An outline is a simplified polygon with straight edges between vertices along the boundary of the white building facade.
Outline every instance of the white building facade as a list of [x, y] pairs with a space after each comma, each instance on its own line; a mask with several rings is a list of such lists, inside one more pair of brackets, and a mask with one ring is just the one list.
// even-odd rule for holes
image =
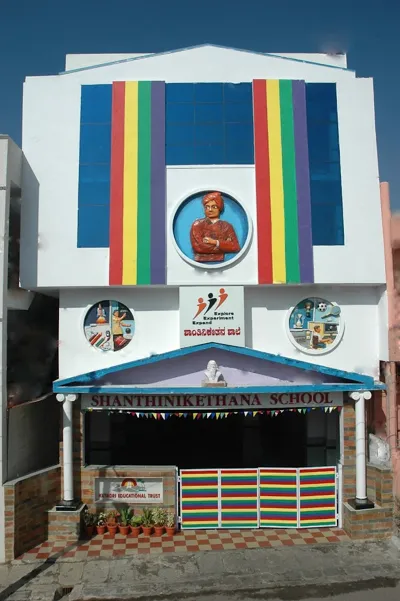
[[[287, 524], [273, 503], [243, 517], [243, 507], [217, 511], [204, 521], [200, 506], [186, 504], [184, 485], [179, 496], [164, 490], [165, 504], [176, 507], [183, 527], [220, 526], [324, 526], [351, 521], [352, 512], [372, 509], [366, 490], [365, 406], [385, 389], [379, 381], [379, 361], [388, 359], [386, 288], [372, 79], [359, 78], [346, 67], [345, 56], [260, 54], [206, 45], [167, 53], [142, 55], [68, 56], [65, 72], [52, 76], [28, 77], [24, 83], [23, 150], [29, 167], [24, 170], [21, 257], [21, 286], [29, 290], [59, 292], [59, 377], [53, 388], [64, 405], [64, 504], [73, 508], [74, 499], [96, 506], [96, 465], [124, 466], [124, 474], [139, 475], [144, 465], [157, 467], [164, 479], [180, 471], [183, 484], [186, 469], [257, 470], [258, 484], [270, 469], [295, 469], [301, 483], [301, 469], [328, 470], [326, 505], [310, 507], [302, 518], [300, 484], [295, 517]], [[347, 455], [344, 432], [346, 411], [353, 415], [358, 462]], [[354, 474], [354, 490], [346, 493], [339, 478], [343, 466]], [[73, 464], [72, 453], [75, 437], [84, 432], [80, 462]], [[75, 481], [89, 472], [87, 492], [77, 499]], [[80, 425], [71, 427], [73, 408], [80, 417]], [[336, 492], [329, 502], [329, 485]], [[152, 452], [143, 442], [152, 439]]]

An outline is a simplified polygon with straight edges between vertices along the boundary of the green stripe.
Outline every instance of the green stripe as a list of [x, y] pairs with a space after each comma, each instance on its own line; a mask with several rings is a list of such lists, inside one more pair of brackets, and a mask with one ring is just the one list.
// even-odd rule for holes
[[294, 126], [293, 111], [292, 88], [292, 82], [289, 80], [280, 80], [280, 87], [281, 134], [282, 140], [282, 156], [285, 222], [285, 243], [286, 265], [286, 283], [300, 283], [299, 251], [298, 230], [297, 199], [296, 172]]
[[151, 276], [151, 255], [150, 251], [151, 245], [151, 82], [138, 82], [138, 209], [137, 232], [137, 285], [150, 284]]

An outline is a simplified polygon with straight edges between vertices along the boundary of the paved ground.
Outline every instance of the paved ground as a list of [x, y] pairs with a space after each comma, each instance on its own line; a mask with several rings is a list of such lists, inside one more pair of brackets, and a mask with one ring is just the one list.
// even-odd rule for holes
[[82, 541], [78, 544], [71, 544], [67, 550], [58, 542], [46, 542], [20, 557], [21, 561], [34, 561], [48, 559], [63, 552], [63, 558], [73, 558], [84, 561], [89, 558], [108, 558], [120, 556], [128, 556], [140, 554], [181, 553], [216, 550], [220, 551], [237, 549], [274, 547], [329, 543], [336, 543], [351, 540], [343, 530], [336, 528], [313, 528], [311, 529], [271, 529], [219, 530], [187, 530], [178, 532], [175, 536], [146, 537], [142, 534], [138, 537], [118, 535], [112, 537], [108, 534], [94, 536], [91, 540]]
[[[55, 592], [66, 593], [72, 588], [68, 601], [126, 601], [131, 600], [154, 601], [245, 601], [249, 599], [278, 599], [291, 600], [324, 598], [329, 595], [364, 590], [376, 590], [374, 599], [391, 600], [377, 592], [379, 588], [393, 592], [400, 581], [400, 549], [390, 541], [292, 546], [176, 554], [138, 555], [127, 558], [96, 559], [80, 561], [70, 557], [36, 563], [17, 562], [11, 565], [0, 566], [0, 601], [53, 601]], [[364, 601], [364, 596], [354, 600]]]

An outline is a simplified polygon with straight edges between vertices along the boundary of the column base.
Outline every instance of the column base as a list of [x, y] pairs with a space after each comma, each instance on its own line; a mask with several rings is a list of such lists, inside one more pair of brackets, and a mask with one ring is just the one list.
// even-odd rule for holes
[[366, 498], [361, 500], [356, 498], [348, 500], [348, 503], [353, 509], [358, 510], [373, 509], [375, 506], [374, 502], [373, 502]]
[[56, 504], [55, 509], [57, 511], [77, 511], [82, 504], [82, 502], [78, 500], [67, 501], [65, 500], [61, 500], [60, 502]]

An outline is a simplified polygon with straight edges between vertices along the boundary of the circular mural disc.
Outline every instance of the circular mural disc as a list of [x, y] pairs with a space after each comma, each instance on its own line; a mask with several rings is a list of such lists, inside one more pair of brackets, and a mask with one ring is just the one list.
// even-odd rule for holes
[[133, 337], [135, 329], [135, 321], [132, 311], [123, 304], [117, 301], [111, 300], [104, 300], [95, 304], [87, 311], [84, 322], [84, 330], [86, 338], [91, 345], [93, 347], [103, 351], [117, 351], [126, 347], [131, 341]]
[[240, 203], [229, 195], [216, 191], [207, 192], [205, 191], [191, 196], [183, 201], [177, 208], [173, 217], [172, 230], [175, 247], [182, 258], [191, 265], [204, 269], [222, 269], [239, 260], [246, 250], [250, 242], [251, 236], [251, 221], [245, 210]]
[[290, 310], [287, 324], [289, 336], [292, 343], [300, 350], [309, 354], [323, 354], [329, 352], [338, 345], [343, 335], [344, 329], [344, 323], [341, 314], [341, 310], [338, 304], [316, 297], [312, 297], [303, 300]]

